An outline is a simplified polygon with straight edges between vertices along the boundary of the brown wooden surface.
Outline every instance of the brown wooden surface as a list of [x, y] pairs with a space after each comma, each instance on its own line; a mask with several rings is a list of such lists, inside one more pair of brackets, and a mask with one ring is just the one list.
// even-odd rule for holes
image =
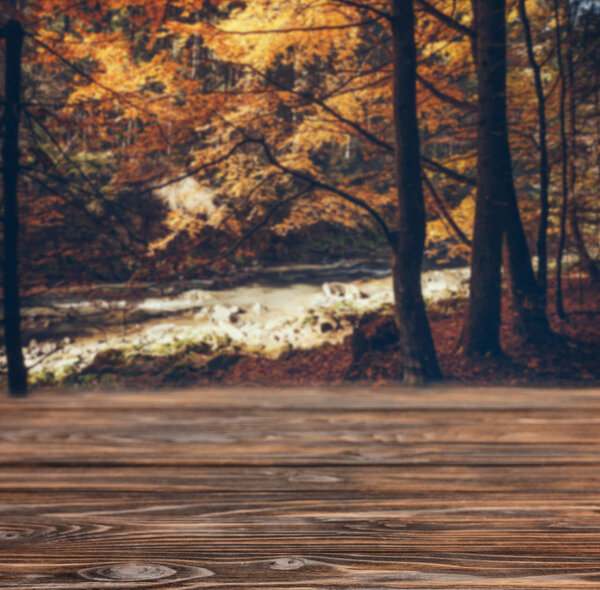
[[408, 588], [600, 588], [600, 391], [441, 389], [425, 391], [349, 388], [324, 390], [199, 390], [184, 392], [136, 393], [38, 393], [25, 400], [0, 399], [0, 588], [5, 589], [269, 588], [276, 589], [348, 588], [357, 589]]

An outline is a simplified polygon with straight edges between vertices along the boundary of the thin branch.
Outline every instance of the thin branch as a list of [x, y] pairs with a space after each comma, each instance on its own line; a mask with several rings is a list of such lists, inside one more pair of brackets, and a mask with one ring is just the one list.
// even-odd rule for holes
[[[246, 66], [252, 71], [261, 77], [269, 83], [283, 91], [288, 92], [316, 104], [340, 122], [348, 126], [357, 132], [363, 137], [379, 147], [390, 153], [395, 151], [393, 144], [381, 139], [354, 121], [345, 117], [328, 105], [321, 99], [308, 92], [297, 91], [289, 88], [275, 80], [271, 79], [268, 75], [258, 70], [252, 66]], [[466, 176], [446, 167], [443, 165], [424, 156], [421, 156], [423, 163], [431, 169], [439, 173], [441, 173], [457, 181], [474, 186], [476, 185], [475, 179]]]
[[[130, 228], [130, 224], [124, 220], [116, 205], [99, 190], [91, 179], [85, 173], [80, 166], [69, 157], [63, 149], [59, 142], [45, 125], [39, 120], [30, 111], [26, 110], [30, 130], [34, 139], [42, 141], [33, 128], [31, 118], [44, 131], [66, 161], [76, 168], [80, 175], [87, 183], [89, 187], [89, 191], [80, 187], [76, 187], [85, 195], [100, 200], [107, 208], [113, 217], [132, 240], [143, 246], [146, 244], [145, 240], [139, 236]], [[52, 175], [48, 170], [41, 172], [55, 181], [65, 185], [71, 186], [70, 180], [62, 176], [58, 167], [54, 161], [49, 158], [51, 166], [57, 173]], [[40, 173], [38, 169], [27, 167], [31, 170]]]
[[268, 145], [264, 139], [250, 139], [251, 142], [261, 145], [267, 158], [272, 165], [286, 173], [313, 186], [334, 194], [366, 211], [376, 222], [382, 230], [389, 244], [393, 247], [396, 242], [395, 236], [379, 213], [367, 203], [363, 200], [350, 194], [343, 190], [318, 180], [314, 178], [309, 174], [292, 169], [280, 163], [272, 153]]
[[225, 253], [218, 259], [227, 258], [239, 248], [241, 244], [248, 240], [252, 235], [267, 224], [278, 209], [291, 202], [305, 196], [309, 195], [314, 187], [312, 183], [305, 187], [290, 197], [278, 202], [272, 207], [261, 221], [255, 225], [246, 233]]
[[59, 342], [54, 344], [54, 348], [49, 352], [45, 353], [41, 358], [37, 359], [34, 363], [27, 365], [28, 372], [30, 371], [48, 359], [48, 358], [61, 351], [64, 347], [61, 342]]
[[463, 25], [453, 18], [444, 13], [425, 0], [415, 0], [421, 6], [423, 10], [433, 16], [441, 22], [458, 32], [471, 38], [476, 38], [476, 32], [469, 27]]
[[451, 104], [461, 109], [467, 110], [470, 112], [474, 112], [478, 109], [476, 106], [468, 102], [457, 99], [446, 93], [438, 89], [433, 83], [426, 79], [421, 75], [417, 73], [417, 79], [429, 92], [441, 100]]
[[161, 125], [157, 120], [158, 118], [156, 114], [151, 112], [125, 97], [123, 94], [105, 85], [98, 81], [82, 69], [73, 63], [47, 44], [28, 32], [27, 34], [32, 40], [57, 58], [64, 64], [93, 84], [103, 89], [116, 97], [122, 102], [130, 106], [154, 119], [159, 130], [161, 136], [166, 143], [168, 143], [168, 138]]
[[448, 211], [445, 203], [436, 190], [433, 184], [429, 178], [426, 172], [423, 171], [423, 179], [437, 206], [438, 210], [442, 216], [449, 224], [459, 240], [461, 242], [471, 248], [472, 244], [471, 241], [456, 223]]
[[57, 148], [62, 156], [71, 166], [75, 167], [81, 176], [87, 183], [90, 188], [99, 198], [103, 198], [101, 194], [97, 189], [97, 188], [87, 174], [83, 171], [82, 167], [67, 154], [58, 140], [48, 128], [34, 113], [27, 109], [25, 109], [26, 116], [31, 118], [44, 132], [48, 137], [53, 145]]
[[476, 180], [472, 178], [457, 172], [425, 156], [422, 155], [421, 158], [423, 165], [431, 170], [442, 174], [456, 181], [472, 186], [476, 186]]
[[299, 32], [314, 32], [323, 31], [340, 30], [361, 27], [378, 22], [379, 19], [370, 19], [363, 21], [341, 25], [324, 25], [312, 27], [295, 27], [280, 29], [247, 30], [245, 31], [230, 31], [214, 27], [216, 31], [223, 34], [230, 35], [243, 36], [267, 34], [283, 34]]
[[[133, 256], [137, 256], [140, 254], [139, 250], [135, 250], [131, 245], [124, 242], [119, 234], [114, 229], [111, 224], [107, 224], [92, 213], [76, 198], [78, 196], [71, 194], [68, 187], [65, 182], [65, 187], [70, 196], [66, 196], [62, 192], [31, 173], [36, 170], [24, 168], [24, 176], [36, 183], [49, 194], [57, 197], [69, 206], [71, 206], [77, 209], [102, 231], [106, 232], [115, 239], [122, 248]], [[142, 246], [146, 246], [146, 243], [135, 235], [128, 232], [128, 235]]]
[[253, 72], [264, 79], [267, 82], [282, 91], [290, 93], [319, 106], [325, 111], [342, 123], [352, 128], [372, 143], [389, 152], [395, 151], [393, 145], [379, 138], [354, 121], [345, 117], [331, 107], [322, 99], [309, 92], [300, 91], [288, 87], [273, 79], [267, 74], [251, 66], [246, 66]]
[[336, 2], [362, 10], [370, 12], [376, 15], [381, 18], [388, 20], [392, 18], [390, 13], [384, 11], [371, 6], [365, 3], [361, 3], [353, 0], [333, 0]]
[[144, 193], [158, 190], [177, 183], [203, 171], [219, 164], [225, 161], [230, 157], [241, 147], [250, 143], [255, 143], [247, 137], [236, 144], [224, 155], [216, 159], [189, 170], [186, 173], [157, 185], [150, 186], [140, 190], [136, 194]]

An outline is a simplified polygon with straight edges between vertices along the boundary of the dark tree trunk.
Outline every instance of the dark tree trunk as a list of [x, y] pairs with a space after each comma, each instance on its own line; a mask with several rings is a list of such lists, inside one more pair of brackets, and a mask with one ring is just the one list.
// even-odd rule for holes
[[19, 21], [10, 20], [3, 29], [2, 35], [5, 39], [5, 54], [6, 58], [5, 75], [6, 101], [3, 120], [4, 126], [4, 137], [2, 150], [3, 162], [3, 190], [4, 204], [3, 219], [4, 241], [3, 264], [3, 295], [5, 342], [7, 358], [10, 394], [14, 396], [24, 396], [27, 392], [27, 374], [22, 353], [18, 264], [18, 216], [17, 197], [19, 170], [19, 155], [18, 142], [20, 111], [21, 55], [24, 33]]
[[425, 238], [425, 226], [426, 222], [424, 200], [421, 181], [420, 150], [416, 98], [416, 52], [414, 36], [414, 16], [412, 0], [392, 0], [392, 25], [394, 45], [394, 89], [393, 104], [396, 146], [397, 195], [399, 212], [393, 260], [393, 280], [396, 306], [395, 311], [399, 332], [399, 341], [402, 357], [404, 383], [413, 385], [437, 380], [441, 377], [421, 289], [421, 275]]
[[[501, 60], [491, 67], [503, 71], [502, 89], [498, 86], [497, 91], [501, 93], [503, 105], [502, 112], [497, 111], [498, 125], [492, 132], [502, 135], [498, 139], [498, 147], [500, 148], [498, 165], [502, 166], [501, 180], [506, 204], [504, 235], [507, 248], [506, 268], [514, 311], [512, 318], [513, 330], [525, 341], [537, 342], [545, 341], [550, 332], [546, 311], [546, 294], [537, 281], [534, 272], [528, 245], [520, 215], [512, 171], [512, 165], [509, 142], [506, 99], [506, 34], [504, 29], [502, 39], [496, 39], [494, 43], [500, 43], [502, 48]], [[504, 24], [504, 13], [502, 11], [502, 19]], [[500, 108], [500, 101], [495, 104]]]
[[508, 218], [505, 229], [505, 237], [508, 251], [507, 262], [507, 268], [512, 300], [515, 309], [515, 313], [512, 319], [513, 328], [523, 341], [539, 342], [545, 341], [550, 332], [549, 324], [546, 313], [546, 301], [545, 294], [536, 280], [525, 234], [518, 209], [516, 194], [511, 174], [511, 182], [507, 189]]
[[506, 188], [512, 181], [506, 131], [505, 78], [506, 74], [504, 0], [472, 0], [472, 4], [477, 37], [473, 44], [478, 86], [477, 146], [478, 153], [477, 168], [477, 193], [471, 264], [470, 293], [469, 308], [463, 332], [461, 349], [464, 354], [471, 355], [497, 354], [501, 352], [499, 338], [501, 303], [501, 283], [502, 237], [507, 215]]
[[574, 43], [573, 12], [577, 14], [579, 3], [574, 3], [573, 8], [567, 3], [566, 7], [567, 35], [567, 58], [568, 72], [569, 124], [570, 141], [569, 150], [569, 188], [570, 204], [568, 214], [568, 223], [571, 235], [579, 259], [579, 263], [582, 269], [587, 272], [591, 279], [596, 283], [600, 282], [600, 270], [597, 263], [589, 254], [579, 225], [576, 193], [577, 175], [577, 138], [578, 132], [574, 53], [573, 47]]
[[600, 269], [597, 262], [591, 257], [585, 243], [579, 224], [575, 199], [572, 200], [568, 215], [569, 227], [578, 256], [580, 264], [583, 270], [587, 272], [592, 281], [596, 283], [600, 283]]
[[499, 332], [500, 327], [502, 238], [505, 237], [507, 248], [506, 263], [515, 310], [514, 325], [520, 335], [527, 340], [539, 338], [540, 334], [546, 334], [549, 328], [545, 312], [545, 301], [534, 275], [529, 251], [518, 208], [513, 178], [508, 133], [506, 94], [506, 43], [505, 0], [472, 0], [477, 33], [474, 50], [478, 82], [478, 134], [477, 195], [470, 285], [471, 289], [469, 310], [463, 334], [462, 349], [465, 354], [485, 355], [500, 353]]
[[539, 167], [540, 185], [540, 217], [536, 244], [538, 257], [538, 266], [537, 279], [545, 305], [547, 300], [547, 283], [548, 265], [547, 242], [549, 211], [549, 191], [550, 167], [548, 154], [547, 135], [546, 102], [542, 83], [541, 68], [535, 56], [530, 23], [527, 13], [525, 0], [519, 0], [519, 10], [524, 29], [527, 53], [530, 66], [533, 72], [538, 111], [540, 163]]
[[569, 195], [568, 176], [568, 162], [569, 154], [566, 127], [566, 81], [563, 57], [560, 11], [559, 0], [554, 0], [555, 24], [555, 31], [557, 42], [557, 53], [560, 78], [561, 82], [559, 111], [561, 158], [561, 177], [562, 199], [559, 223], [559, 240], [556, 259], [556, 309], [558, 316], [562, 319], [566, 318], [563, 301], [562, 284], [562, 263], [566, 239], [566, 227]]

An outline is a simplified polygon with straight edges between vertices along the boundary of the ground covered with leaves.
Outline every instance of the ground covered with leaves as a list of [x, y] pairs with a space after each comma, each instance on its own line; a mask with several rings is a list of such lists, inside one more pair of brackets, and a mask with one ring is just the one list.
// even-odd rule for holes
[[[454, 300], [437, 305], [429, 314], [440, 363], [445, 379], [454, 382], [487, 385], [574, 384], [600, 384], [600, 289], [589, 284], [572, 280], [566, 298], [567, 320], [560, 320], [553, 308], [549, 310], [551, 326], [557, 337], [536, 345], [521, 342], [509, 327], [511, 307], [504, 305], [502, 336], [503, 356], [487, 358], [467, 358], [457, 353], [467, 302]], [[393, 345], [386, 350], [367, 352], [358, 363], [353, 363], [352, 342], [348, 338], [342, 346], [325, 346], [313, 351], [299, 351], [277, 361], [245, 359], [219, 377], [227, 384], [236, 384], [247, 382], [262, 384], [318, 384], [351, 380], [380, 383], [401, 379], [399, 350]], [[374, 322], [385, 323], [381, 317]]]
[[[357, 341], [356, 334], [337, 344], [327, 344], [308, 350], [288, 350], [276, 359], [230, 351], [210, 355], [202, 344], [191, 344], [176, 353], [159, 357], [141, 354], [126, 359], [120, 351], [109, 350], [97, 355], [93, 363], [83, 371], [68, 377], [64, 385], [87, 388], [114, 387], [147, 388], [220, 384], [229, 385], [294, 386], [339, 384], [352, 381], [367, 384], [383, 384], [401, 379], [400, 353], [394, 339], [394, 325], [388, 309], [355, 320], [370, 342]], [[556, 385], [567, 384], [596, 385], [600, 383], [600, 288], [584, 280], [572, 278], [566, 283], [565, 300], [568, 319], [560, 319], [553, 308], [549, 307], [549, 317], [555, 336], [535, 345], [521, 342], [510, 328], [511, 308], [504, 304], [502, 336], [503, 356], [486, 358], [466, 358], [458, 353], [459, 339], [466, 309], [466, 299], [454, 299], [437, 303], [428, 312], [443, 374], [449, 382], [485, 385]]]

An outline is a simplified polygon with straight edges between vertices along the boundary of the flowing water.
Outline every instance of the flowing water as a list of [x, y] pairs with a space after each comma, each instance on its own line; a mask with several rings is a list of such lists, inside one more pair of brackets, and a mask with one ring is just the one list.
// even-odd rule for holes
[[[389, 268], [380, 263], [374, 264], [361, 261], [342, 261], [334, 264], [312, 265], [292, 265], [266, 269], [230, 288], [221, 288], [205, 281], [190, 281], [167, 285], [147, 285], [133, 298], [127, 296], [131, 288], [124, 285], [103, 286], [110, 297], [92, 297], [90, 289], [30, 299], [24, 310], [24, 329], [27, 345], [25, 353], [32, 374], [51, 371], [59, 375], [69, 370], [80, 370], [89, 364], [99, 352], [109, 349], [160, 355], [192, 342], [205, 342], [214, 350], [235, 349], [276, 356], [286, 349], [312, 347], [327, 341], [340, 341], [352, 331], [354, 317], [366, 311], [378, 309], [392, 302], [392, 285]], [[423, 275], [423, 291], [427, 301], [466, 296], [468, 268], [430, 270]]]

